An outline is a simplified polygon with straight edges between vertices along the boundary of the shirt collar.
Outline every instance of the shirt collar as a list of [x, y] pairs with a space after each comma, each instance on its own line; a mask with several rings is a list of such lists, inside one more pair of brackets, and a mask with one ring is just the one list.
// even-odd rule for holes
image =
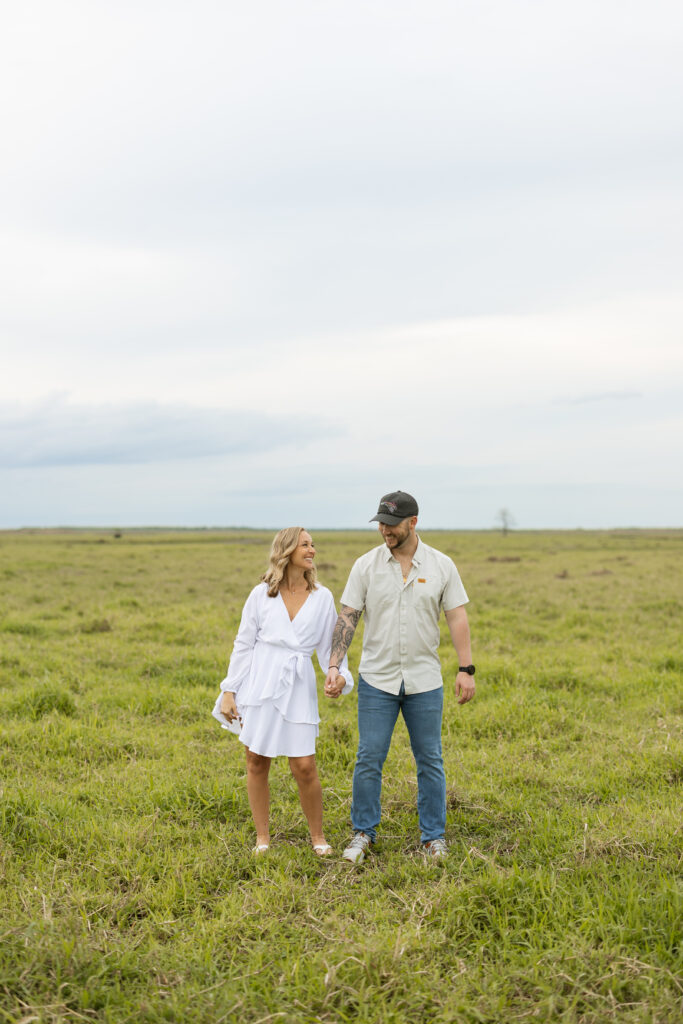
[[[418, 534], [417, 537], [417, 547], [412, 559], [412, 563], [417, 566], [422, 563], [424, 555], [424, 546]], [[387, 562], [394, 557], [393, 556], [390, 550], [385, 543], [382, 545], [383, 549], [385, 562]]]

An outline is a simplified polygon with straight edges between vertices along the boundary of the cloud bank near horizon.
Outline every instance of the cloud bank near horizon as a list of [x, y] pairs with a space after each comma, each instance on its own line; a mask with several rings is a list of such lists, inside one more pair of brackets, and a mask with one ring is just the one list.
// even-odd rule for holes
[[[272, 452], [293, 444], [304, 447], [311, 441], [310, 424], [303, 416], [275, 416], [254, 412], [239, 412], [177, 404], [130, 402], [90, 405], [72, 404], [60, 396], [23, 406], [0, 403], [0, 468], [32, 468], [70, 466], [134, 465], [207, 458], [222, 455], [238, 454], [243, 457]], [[316, 439], [339, 433], [340, 427], [331, 420], [319, 419], [316, 423]]]

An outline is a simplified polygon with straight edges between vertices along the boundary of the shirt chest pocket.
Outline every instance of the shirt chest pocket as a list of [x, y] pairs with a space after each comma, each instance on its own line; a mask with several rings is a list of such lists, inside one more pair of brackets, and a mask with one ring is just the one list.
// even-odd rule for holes
[[422, 577], [418, 577], [411, 584], [411, 592], [412, 604], [416, 614], [422, 616], [438, 617], [441, 605], [441, 589], [439, 585], [431, 584], [429, 580]]

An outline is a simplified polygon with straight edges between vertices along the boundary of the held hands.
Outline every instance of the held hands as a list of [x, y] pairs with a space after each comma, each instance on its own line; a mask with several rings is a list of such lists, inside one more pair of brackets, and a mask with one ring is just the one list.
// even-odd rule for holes
[[459, 704], [463, 704], [471, 700], [475, 694], [475, 684], [473, 676], [465, 672], [458, 672], [455, 682], [455, 689]]
[[345, 685], [345, 680], [336, 667], [330, 667], [325, 682], [324, 691], [326, 697], [335, 699], [339, 697]]
[[220, 707], [221, 712], [230, 723], [239, 718], [239, 715], [236, 706], [234, 695], [232, 692], [224, 691], [221, 698]]

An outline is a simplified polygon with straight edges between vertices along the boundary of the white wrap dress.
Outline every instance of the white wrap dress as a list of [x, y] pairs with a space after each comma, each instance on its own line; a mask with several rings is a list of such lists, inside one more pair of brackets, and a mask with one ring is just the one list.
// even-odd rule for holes
[[[253, 752], [265, 756], [307, 756], [314, 753], [319, 724], [316, 679], [312, 656], [315, 650], [323, 673], [328, 669], [332, 636], [337, 617], [333, 596], [327, 588], [319, 585], [310, 594], [292, 621], [281, 595], [267, 597], [267, 584], [261, 583], [254, 588], [245, 603], [226, 678], [222, 681], [213, 714], [223, 726], [237, 732], [241, 741]], [[241, 723], [230, 724], [220, 711], [220, 702], [223, 691], [233, 692]], [[354, 687], [345, 657], [339, 669], [345, 680], [344, 694]]]

